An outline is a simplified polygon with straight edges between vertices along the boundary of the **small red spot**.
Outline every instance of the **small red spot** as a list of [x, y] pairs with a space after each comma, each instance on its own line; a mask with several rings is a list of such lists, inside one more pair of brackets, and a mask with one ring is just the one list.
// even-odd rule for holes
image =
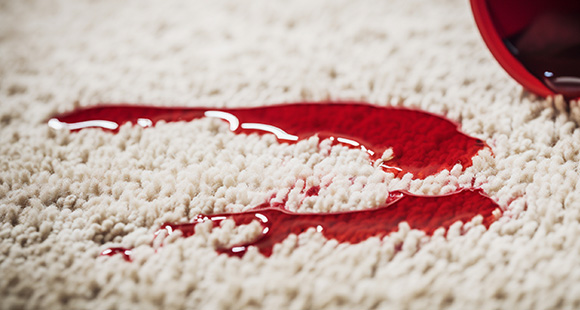
[[133, 261], [132, 260], [130, 256], [131, 254], [131, 250], [126, 248], [118, 247], [112, 247], [114, 248], [109, 248], [105, 250], [100, 253], [101, 256], [112, 256], [117, 254], [121, 254], [123, 257], [125, 261], [129, 262]]
[[318, 196], [320, 190], [320, 186], [313, 186], [306, 191], [305, 196], [307, 197]]

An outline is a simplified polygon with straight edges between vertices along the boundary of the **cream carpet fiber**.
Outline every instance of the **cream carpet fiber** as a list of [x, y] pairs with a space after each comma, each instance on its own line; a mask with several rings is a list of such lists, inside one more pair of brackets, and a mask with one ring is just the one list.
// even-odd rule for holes
[[[363, 0], [143, 1], [2, 1], [0, 6], [0, 309], [322, 309], [438, 309], [539, 309], [580, 307], [580, 192], [579, 188], [580, 110], [576, 102], [538, 98], [526, 92], [502, 70], [485, 47], [474, 24], [467, 1]], [[310, 138], [295, 145], [278, 144], [273, 136], [233, 135], [223, 121], [206, 119], [185, 123], [163, 123], [148, 129], [124, 125], [117, 136], [95, 128], [74, 133], [50, 129], [45, 121], [55, 114], [101, 103], [139, 103], [164, 106], [237, 107], [320, 100], [357, 100], [385, 106], [400, 105], [437, 113], [460, 123], [465, 133], [484, 140], [493, 149], [480, 152], [466, 170], [459, 166], [421, 181], [408, 176], [398, 179], [370, 165], [365, 153]], [[216, 254], [215, 247], [250, 239], [256, 235], [256, 225], [237, 227], [230, 223], [210, 231], [208, 225], [192, 238], [169, 237], [157, 253], [152, 234], [165, 222], [187, 222], [198, 214], [248, 210], [272, 196], [287, 197], [291, 210], [326, 212], [371, 208], [380, 205], [393, 189], [428, 195], [447, 193], [472, 184], [483, 189], [505, 212], [487, 231], [476, 219], [464, 227], [459, 223], [431, 237], [402, 223], [398, 232], [351, 246], [326, 239], [314, 230], [285, 239], [268, 259], [252, 249], [241, 259]], [[116, 246], [132, 248], [133, 262], [125, 262], [122, 256], [98, 256], [102, 250]], [[322, 184], [319, 195], [305, 198], [302, 189]]]

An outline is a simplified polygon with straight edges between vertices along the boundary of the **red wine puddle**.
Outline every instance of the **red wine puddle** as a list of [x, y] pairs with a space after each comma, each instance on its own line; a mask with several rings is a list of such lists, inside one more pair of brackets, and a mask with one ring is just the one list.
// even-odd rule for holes
[[[303, 103], [249, 108], [225, 109], [157, 107], [118, 105], [120, 106], [100, 106], [81, 109], [54, 117], [48, 122], [51, 127], [57, 129], [65, 128], [74, 131], [86, 128], [95, 127], [114, 132], [118, 131], [120, 126], [129, 122], [145, 127], [150, 127], [161, 121], [171, 122], [190, 121], [206, 117], [221, 119], [228, 122], [231, 130], [235, 133], [274, 134], [280, 142], [294, 143], [316, 135], [321, 139], [330, 139], [332, 143], [360, 149], [368, 153], [370, 160], [379, 165], [386, 171], [399, 176], [409, 172], [416, 178], [423, 178], [437, 173], [445, 169], [450, 170], [459, 162], [464, 167], [472, 165], [471, 158], [486, 145], [481, 140], [467, 136], [458, 130], [458, 125], [444, 118], [425, 112], [403, 108], [374, 106], [360, 103]], [[392, 149], [392, 156], [383, 159], [383, 154], [388, 149]]]
[[452, 194], [440, 196], [419, 196], [401, 192], [392, 192], [386, 203], [378, 208], [365, 210], [330, 213], [299, 213], [291, 212], [277, 206], [263, 208], [240, 213], [232, 213], [208, 215], [198, 215], [192, 223], [180, 224], [164, 223], [156, 235], [165, 230], [169, 235], [177, 231], [181, 232], [184, 237], [194, 236], [196, 225], [207, 221], [212, 222], [212, 227], [219, 226], [222, 221], [230, 218], [237, 225], [249, 224], [253, 221], [258, 221], [262, 227], [261, 235], [257, 239], [247, 243], [238, 244], [231, 247], [215, 249], [219, 253], [242, 257], [251, 246], [256, 247], [261, 254], [268, 257], [272, 254], [274, 246], [284, 240], [291, 234], [300, 234], [311, 228], [322, 234], [328, 239], [334, 239], [341, 243], [348, 243], [353, 244], [361, 242], [371, 237], [382, 237], [396, 231], [400, 222], [406, 221], [411, 228], [420, 229], [430, 235], [437, 229], [442, 227], [446, 229], [455, 222], [460, 221], [466, 223], [478, 215], [483, 216], [482, 224], [488, 227], [496, 218], [495, 210], [499, 210], [499, 206], [481, 191], [482, 190], [463, 190]]
[[[359, 103], [303, 103], [263, 107], [230, 109], [186, 108], [170, 108], [122, 105], [118, 106], [100, 106], [81, 109], [52, 118], [48, 124], [53, 128], [75, 131], [86, 128], [100, 128], [116, 133], [120, 126], [129, 122], [148, 128], [159, 122], [191, 121], [205, 117], [218, 118], [228, 122], [231, 130], [238, 134], [274, 134], [280, 142], [293, 143], [317, 135], [321, 140], [330, 139], [332, 143], [360, 149], [367, 153], [370, 160], [386, 171], [399, 176], [406, 173], [412, 173], [414, 178], [424, 178], [446, 169], [450, 170], [459, 162], [464, 168], [472, 164], [471, 158], [486, 145], [481, 140], [467, 136], [458, 130], [458, 125], [444, 118], [425, 112], [403, 108], [380, 107]], [[169, 235], [179, 230], [184, 237], [193, 236], [197, 224], [210, 220], [214, 228], [226, 219], [231, 219], [238, 225], [244, 225], [256, 220], [262, 225], [262, 233], [256, 240], [226, 248], [216, 249], [220, 253], [241, 257], [254, 245], [262, 255], [271, 256], [275, 244], [280, 243], [291, 234], [299, 234], [313, 228], [327, 238], [346, 243], [358, 243], [372, 237], [381, 237], [397, 230], [399, 223], [406, 221], [411, 227], [431, 234], [439, 227], [447, 228], [456, 221], [468, 222], [478, 215], [483, 217], [483, 224], [487, 227], [494, 221], [501, 210], [495, 202], [478, 189], [466, 189], [452, 194], [439, 196], [418, 196], [403, 192], [392, 192], [384, 204], [374, 209], [332, 213], [297, 213], [286, 210], [285, 202], [266, 202], [246, 212], [197, 216], [192, 223], [178, 224], [165, 223], [155, 235], [165, 230]], [[123, 248], [111, 248], [100, 253], [108, 256], [122, 254], [125, 260], [130, 261], [130, 250]], [[321, 186], [314, 186], [303, 192], [304, 197], [318, 196]], [[393, 153], [384, 159], [383, 153], [390, 149]]]

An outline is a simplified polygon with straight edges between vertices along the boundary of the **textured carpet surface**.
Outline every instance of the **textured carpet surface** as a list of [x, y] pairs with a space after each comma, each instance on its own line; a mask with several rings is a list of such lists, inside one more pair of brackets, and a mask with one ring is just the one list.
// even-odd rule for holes
[[[467, 1], [275, 0], [229, 1], [67, 1], [0, 1], [0, 309], [253, 309], [359, 309], [368, 308], [537, 309], [580, 308], [580, 192], [579, 188], [580, 112], [577, 102], [538, 98], [526, 92], [499, 67], [485, 47], [474, 24]], [[319, 142], [316, 137], [291, 145], [278, 143], [273, 136], [233, 135], [224, 122], [209, 119], [177, 123], [163, 123], [149, 129], [124, 125], [117, 136], [94, 128], [75, 133], [50, 129], [45, 121], [55, 114], [101, 103], [139, 103], [163, 106], [239, 107], [322, 100], [358, 100], [382, 106], [405, 106], [440, 114], [459, 123], [464, 132], [485, 141], [492, 149], [481, 151], [466, 170], [459, 166], [423, 180], [413, 180], [410, 175], [398, 178], [370, 165], [364, 152]], [[229, 222], [214, 230], [204, 225], [193, 238], [168, 237], [159, 251], [152, 245], [153, 233], [165, 222], [188, 222], [198, 214], [248, 210], [274, 195], [287, 198], [292, 210], [326, 212], [378, 207], [392, 190], [402, 190], [425, 195], [443, 194], [471, 185], [482, 188], [505, 212], [488, 230], [476, 219], [464, 227], [458, 222], [447, 231], [439, 230], [431, 237], [402, 223], [397, 233], [351, 245], [328, 240], [314, 230], [285, 239], [268, 259], [252, 249], [241, 259], [216, 254], [215, 247], [252, 239], [259, 231], [259, 225], [236, 226]], [[125, 262], [122, 256], [99, 256], [100, 251], [116, 246], [132, 248], [133, 263]], [[305, 197], [304, 188], [321, 186], [318, 196]]]

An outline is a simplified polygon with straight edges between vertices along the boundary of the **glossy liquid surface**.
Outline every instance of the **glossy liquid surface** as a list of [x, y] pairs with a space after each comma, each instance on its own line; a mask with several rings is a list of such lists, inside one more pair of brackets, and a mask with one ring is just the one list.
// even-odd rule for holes
[[[317, 135], [322, 139], [329, 139], [334, 143], [361, 149], [367, 153], [372, 161], [379, 161], [382, 168], [396, 174], [409, 172], [420, 178], [451, 168], [458, 163], [469, 166], [474, 155], [485, 146], [483, 142], [459, 132], [456, 124], [436, 115], [409, 109], [386, 107], [379, 107], [358, 103], [302, 103], [265, 107], [234, 109], [181, 108], [167, 108], [136, 106], [103, 106], [82, 109], [58, 116], [49, 121], [49, 125], [56, 129], [78, 130], [95, 127], [115, 132], [125, 123], [129, 122], [145, 127], [153, 126], [159, 121], [190, 121], [205, 117], [218, 118], [228, 122], [232, 131], [236, 133], [274, 134], [280, 142], [292, 143]], [[280, 243], [291, 234], [299, 234], [313, 228], [327, 238], [346, 243], [357, 243], [374, 236], [381, 237], [397, 230], [400, 222], [406, 221], [412, 228], [420, 229], [431, 235], [439, 227], [447, 228], [456, 221], [468, 222], [476, 215], [482, 215], [485, 227], [489, 226], [496, 218], [493, 212], [499, 209], [498, 205], [479, 190], [465, 190], [448, 195], [442, 196], [418, 196], [400, 192], [392, 192], [383, 205], [375, 209], [334, 213], [293, 213], [285, 209], [285, 202], [266, 202], [247, 212], [230, 214], [198, 215], [192, 223], [178, 224], [165, 223], [157, 234], [164, 230], [170, 234], [180, 230], [185, 237], [193, 235], [197, 224], [208, 221], [215, 227], [226, 219], [232, 219], [238, 225], [248, 224], [256, 220], [262, 225], [262, 233], [257, 239], [228, 248], [216, 249], [220, 253], [242, 257], [252, 245], [263, 255], [270, 256], [273, 252], [274, 245]], [[110, 248], [100, 254], [109, 256], [120, 254], [127, 261], [131, 261], [130, 250], [123, 248]], [[304, 192], [304, 197], [317, 196], [321, 186], [314, 186]], [[383, 158], [382, 154], [391, 147], [393, 154], [388, 158]]]
[[131, 250], [126, 248], [118, 247], [113, 247], [105, 250], [101, 252], [100, 256], [109, 256], [118, 255], [116, 254], [122, 255], [125, 261], [130, 262], [132, 261], [131, 256]]
[[[160, 121], [172, 122], [193, 120], [205, 117], [217, 118], [228, 122], [231, 130], [235, 133], [243, 133], [274, 134], [280, 142], [293, 143], [317, 135], [322, 139], [331, 139], [333, 143], [364, 150], [373, 162], [379, 161], [380, 166], [386, 171], [401, 175], [410, 171], [416, 178], [423, 178], [451, 168], [459, 162], [464, 168], [471, 165], [471, 158], [486, 145], [481, 140], [467, 136], [458, 130], [458, 125], [444, 118], [425, 112], [402, 108], [380, 107], [359, 103], [300, 103], [264, 107], [229, 109], [147, 107], [143, 106], [102, 106], [81, 109], [55, 117], [48, 122], [50, 126], [57, 129], [77, 130], [96, 127], [115, 132], [124, 124], [128, 122], [145, 127], [153, 126]], [[393, 155], [388, 158], [382, 158], [384, 152], [392, 147]]]
[[164, 224], [158, 232], [165, 230], [170, 234], [180, 230], [184, 237], [195, 235], [195, 225], [207, 221], [212, 222], [213, 227], [218, 226], [224, 219], [232, 219], [237, 226], [247, 224], [257, 220], [262, 226], [262, 234], [255, 240], [228, 248], [216, 249], [220, 253], [224, 253], [230, 256], [243, 256], [251, 246], [256, 247], [260, 253], [269, 257], [273, 252], [274, 245], [280, 243], [291, 234], [300, 234], [312, 227], [328, 239], [333, 239], [343, 243], [358, 243], [374, 236], [381, 237], [397, 230], [399, 223], [405, 221], [414, 229], [420, 229], [431, 235], [439, 227], [447, 228], [456, 221], [469, 222], [475, 215], [482, 215], [484, 224], [487, 228], [496, 218], [492, 212], [500, 207], [492, 200], [483, 194], [481, 190], [464, 190], [449, 195], [441, 196], [418, 196], [400, 192], [393, 192], [383, 206], [374, 209], [334, 213], [292, 213], [279, 206], [265, 206], [248, 212], [240, 213], [205, 215], [199, 215], [192, 223], [180, 224]]

